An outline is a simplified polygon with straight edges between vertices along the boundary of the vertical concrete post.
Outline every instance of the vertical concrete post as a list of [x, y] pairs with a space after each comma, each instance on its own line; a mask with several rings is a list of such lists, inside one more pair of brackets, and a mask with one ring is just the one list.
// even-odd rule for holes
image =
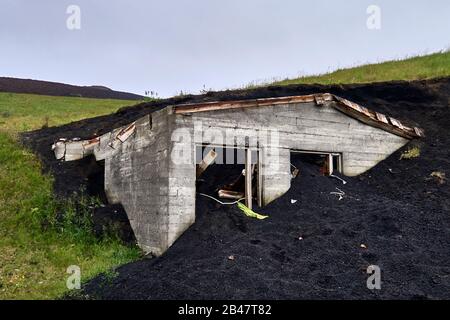
[[290, 150], [281, 148], [269, 147], [271, 148], [261, 147], [262, 157], [262, 163], [260, 167], [262, 168], [262, 174], [261, 178], [262, 182], [262, 204], [266, 205], [281, 196], [288, 191], [291, 185], [290, 158]]
[[[168, 189], [169, 189], [168, 204], [167, 210], [164, 214], [168, 216], [167, 242], [169, 247], [177, 240], [179, 236], [195, 222], [196, 181], [196, 145], [194, 139], [195, 132], [193, 127], [177, 124], [175, 115], [169, 114], [169, 131], [171, 132], [170, 143], [169, 171], [168, 169], [169, 180]], [[213, 150], [206, 161], [211, 163], [215, 159], [216, 154]]]
[[328, 166], [328, 170], [327, 175], [329, 176], [333, 174], [334, 168], [333, 160], [333, 156], [331, 153], [327, 155]]
[[263, 177], [262, 166], [263, 161], [262, 158], [262, 151], [258, 149], [257, 154], [257, 180], [257, 202], [259, 207], [263, 207], [263, 180], [262, 175]]
[[245, 149], [245, 194], [246, 206], [250, 209], [252, 209], [252, 151], [250, 148], [246, 148], [248, 149]]

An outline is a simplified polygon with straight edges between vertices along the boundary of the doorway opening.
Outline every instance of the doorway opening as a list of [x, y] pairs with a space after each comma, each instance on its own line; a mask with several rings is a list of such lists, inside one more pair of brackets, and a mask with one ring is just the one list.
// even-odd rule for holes
[[226, 202], [245, 201], [246, 206], [251, 209], [256, 198], [260, 206], [261, 204], [261, 192], [259, 174], [258, 150], [254, 150], [246, 148], [203, 145], [196, 145], [196, 164], [197, 192], [208, 195], [215, 198], [220, 201]]

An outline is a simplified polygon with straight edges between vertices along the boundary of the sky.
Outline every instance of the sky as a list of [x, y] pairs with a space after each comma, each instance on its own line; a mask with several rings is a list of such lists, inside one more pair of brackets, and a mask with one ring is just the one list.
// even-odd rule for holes
[[161, 1], [140, 0], [0, 0], [0, 76], [45, 80], [81, 85], [104, 85], [116, 90], [142, 94], [146, 91], [155, 91], [162, 98], [183, 92], [196, 93], [203, 89], [216, 90], [241, 87], [253, 82], [265, 82], [275, 79], [322, 73], [340, 68], [434, 52], [450, 48], [450, 0], [316, 0], [312, 1], [294, 0], [168, 0]]

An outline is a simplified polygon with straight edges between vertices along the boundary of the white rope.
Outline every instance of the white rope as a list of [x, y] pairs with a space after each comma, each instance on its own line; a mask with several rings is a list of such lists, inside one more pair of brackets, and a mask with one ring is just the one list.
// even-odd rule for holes
[[244, 199], [246, 198], [242, 198], [233, 202], [223, 202], [209, 195], [202, 193], [200, 193], [198, 194], [209, 198], [223, 205], [233, 205]]
[[348, 182], [343, 179], [335, 175], [331, 175], [328, 177], [330, 177], [340, 180], [344, 185], [347, 184], [347, 183]]
[[339, 199], [337, 200], [342, 200], [344, 198], [345, 194], [345, 192], [340, 189], [336, 187], [336, 190], [338, 190], [338, 192], [330, 192], [330, 194], [339, 196]]

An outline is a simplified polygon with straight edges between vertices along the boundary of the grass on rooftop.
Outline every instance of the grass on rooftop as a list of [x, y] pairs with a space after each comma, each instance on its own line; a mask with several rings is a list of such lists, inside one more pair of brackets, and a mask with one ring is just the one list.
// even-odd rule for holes
[[325, 84], [323, 85], [340, 84], [366, 83], [399, 80], [418, 80], [450, 76], [450, 52], [442, 52], [423, 56], [419, 56], [401, 60], [397, 60], [359, 66], [351, 68], [337, 70], [330, 73], [319, 75], [308, 76], [291, 79], [280, 80], [270, 84], [277, 85], [300, 84]]

